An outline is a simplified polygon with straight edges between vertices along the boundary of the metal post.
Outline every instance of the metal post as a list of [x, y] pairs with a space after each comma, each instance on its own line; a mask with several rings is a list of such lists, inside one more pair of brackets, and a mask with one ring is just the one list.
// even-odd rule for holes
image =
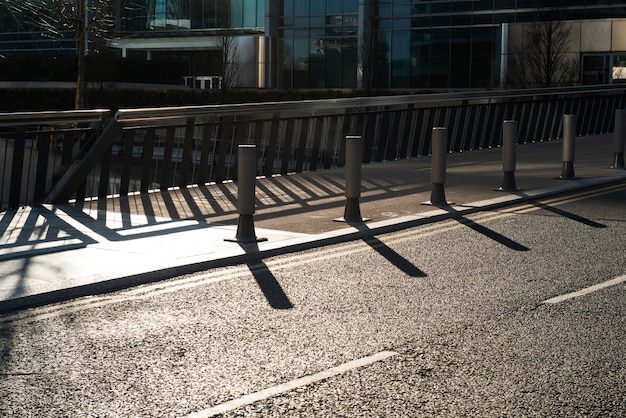
[[334, 219], [334, 221], [353, 223], [358, 223], [370, 220], [369, 218], [362, 218], [360, 210], [359, 200], [361, 193], [361, 180], [362, 140], [361, 136], [346, 136], [345, 178], [345, 188], [346, 204], [343, 218]]
[[439, 206], [445, 206], [450, 204], [446, 201], [444, 185], [446, 180], [446, 162], [448, 135], [448, 130], [444, 127], [434, 127], [432, 131], [432, 138], [431, 175], [432, 189], [430, 201], [426, 203], [429, 204]]
[[574, 167], [573, 165], [575, 157], [575, 152], [576, 120], [576, 115], [563, 115], [563, 160], [562, 175], [556, 179], [571, 180], [577, 179], [574, 173]]
[[513, 120], [505, 120], [503, 123], [503, 173], [504, 173], [502, 185], [498, 190], [507, 192], [512, 191], [517, 191], [515, 178], [516, 160], [516, 146], [518, 137], [517, 136], [518, 129], [517, 128], [517, 122]]
[[225, 239], [226, 241], [244, 243], [249, 243], [266, 241], [266, 238], [257, 238], [255, 232], [253, 217], [255, 210], [255, 190], [257, 161], [256, 154], [256, 145], [238, 145], [238, 165], [237, 170], [238, 176], [237, 183], [238, 187], [237, 208], [239, 215], [239, 220], [236, 235], [234, 239]]
[[614, 147], [615, 153], [614, 158], [614, 162], [611, 168], [616, 169], [624, 169], [625, 165], [624, 161], [626, 121], [626, 110], [622, 109], [616, 109], [615, 114], [614, 141]]

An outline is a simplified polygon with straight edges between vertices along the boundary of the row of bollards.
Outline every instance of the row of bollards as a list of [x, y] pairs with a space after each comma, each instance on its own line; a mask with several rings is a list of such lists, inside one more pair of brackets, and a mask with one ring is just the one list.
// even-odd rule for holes
[[[237, 208], [239, 219], [235, 238], [225, 240], [240, 243], [253, 243], [268, 240], [256, 236], [253, 219], [255, 211], [255, 193], [257, 158], [255, 145], [238, 145], [238, 185]], [[349, 223], [361, 223], [370, 220], [361, 216], [359, 199], [361, 195], [362, 138], [358, 136], [346, 136], [345, 176], [345, 191], [346, 203], [343, 217], [334, 220]], [[444, 127], [434, 127], [432, 131], [431, 149], [431, 179], [432, 187], [430, 199], [426, 204], [437, 206], [446, 206], [450, 205], [445, 196], [446, 168], [446, 159], [448, 144], [448, 130]], [[518, 191], [515, 180], [516, 160], [516, 149], [518, 138], [517, 122], [513, 120], [504, 120], [503, 125], [502, 160], [503, 176], [502, 185], [496, 190], [508, 192]], [[576, 125], [577, 120], [576, 115], [563, 115], [563, 163], [561, 175], [555, 179], [572, 180], [577, 179], [574, 172]], [[612, 169], [624, 169], [624, 152], [626, 141], [626, 110], [618, 109], [615, 114], [614, 147], [615, 153]]]

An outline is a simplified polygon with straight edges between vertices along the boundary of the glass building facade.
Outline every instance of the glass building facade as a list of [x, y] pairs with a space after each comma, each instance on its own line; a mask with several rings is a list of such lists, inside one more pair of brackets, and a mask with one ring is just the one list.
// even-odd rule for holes
[[[503, 43], [503, 25], [550, 19], [571, 20], [614, 19], [626, 17], [626, 2], [589, 0], [556, 1], [534, 0], [430, 0], [345, 0], [341, 1], [297, 0], [281, 1], [279, 21], [280, 54], [280, 78], [277, 86], [287, 88], [352, 88], [356, 87], [391, 88], [474, 88], [500, 87], [501, 83], [501, 56], [506, 47]], [[595, 65], [605, 65], [605, 60]]]
[[[219, 39], [225, 32], [238, 39], [239, 56], [246, 71], [241, 87], [282, 88], [386, 88], [409, 89], [436, 88], [492, 88], [502, 86], [510, 37], [519, 32], [516, 25], [545, 20], [562, 20], [574, 22], [611, 22], [612, 38], [603, 44], [588, 46], [580, 33], [575, 53], [581, 61], [580, 83], [604, 83], [622, 80], [613, 73], [621, 68], [626, 69], [626, 46], [621, 48], [622, 23], [626, 21], [626, 1], [609, 0], [335, 0], [111, 0], [115, 17], [115, 36], [107, 45], [122, 59], [177, 62], [180, 66], [178, 80], [195, 87], [207, 87], [203, 79], [219, 75], [221, 55]], [[0, 59], [23, 54], [75, 54], [75, 44], [70, 33], [59, 39], [47, 38], [0, 7]], [[592, 24], [579, 30], [593, 37]]]

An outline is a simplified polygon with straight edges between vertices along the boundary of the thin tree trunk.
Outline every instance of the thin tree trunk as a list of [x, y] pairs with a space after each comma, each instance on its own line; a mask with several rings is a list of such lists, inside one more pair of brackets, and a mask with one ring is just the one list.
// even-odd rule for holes
[[86, 47], [86, 0], [78, 0], [78, 27], [76, 33], [78, 38], [77, 59], [77, 75], [75, 101], [75, 109], [80, 109], [84, 107], [84, 90], [83, 92], [85, 77], [86, 67], [85, 63]]

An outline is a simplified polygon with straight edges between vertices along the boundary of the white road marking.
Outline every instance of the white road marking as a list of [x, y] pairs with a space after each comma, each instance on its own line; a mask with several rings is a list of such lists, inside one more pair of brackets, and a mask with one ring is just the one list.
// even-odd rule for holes
[[209, 408], [201, 411], [190, 414], [186, 418], [206, 418], [225, 413], [243, 406], [249, 405], [255, 402], [273, 397], [313, 383], [330, 378], [354, 369], [369, 365], [396, 355], [399, 353], [391, 351], [383, 351], [370, 356], [364, 357], [326, 370], [313, 375], [306, 376], [241, 397]]
[[588, 287], [575, 292], [570, 293], [549, 299], [542, 302], [544, 304], [555, 304], [574, 298], [582, 296], [598, 291], [602, 289], [622, 283], [626, 282], [626, 275], [624, 275], [611, 280]]

